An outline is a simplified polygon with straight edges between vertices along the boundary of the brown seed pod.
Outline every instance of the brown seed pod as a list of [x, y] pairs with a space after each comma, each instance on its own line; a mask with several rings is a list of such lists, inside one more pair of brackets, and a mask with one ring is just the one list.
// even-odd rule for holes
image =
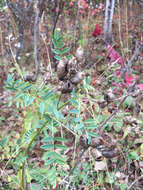
[[103, 156], [106, 158], [110, 159], [115, 157], [119, 155], [120, 154], [118, 150], [119, 149], [114, 149], [112, 150], [105, 150], [101, 151]]
[[35, 82], [37, 78], [36, 77], [35, 75], [28, 75], [24, 77], [24, 81], [33, 82]]
[[104, 98], [107, 102], [111, 102], [115, 100], [116, 96], [115, 95], [110, 88], [107, 92], [108, 93], [104, 93]]
[[82, 81], [83, 77], [83, 72], [77, 72], [70, 80], [72, 84], [76, 85], [80, 83]]
[[64, 80], [64, 79], [67, 74], [67, 66], [68, 60], [67, 59], [64, 59], [60, 60], [57, 66], [57, 75], [59, 79], [60, 80]]
[[73, 85], [69, 82], [67, 82], [63, 84], [60, 90], [61, 90], [62, 93], [68, 93], [72, 92], [73, 88]]
[[69, 60], [68, 65], [68, 69], [66, 70], [70, 71], [71, 68], [77, 69], [78, 65], [77, 60], [74, 56]]

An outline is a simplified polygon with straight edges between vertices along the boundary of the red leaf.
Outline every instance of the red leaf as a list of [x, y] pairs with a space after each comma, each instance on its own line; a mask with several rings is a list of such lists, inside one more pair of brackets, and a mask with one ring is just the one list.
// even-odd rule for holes
[[86, 4], [85, 0], [81, 0], [82, 4], [83, 4], [83, 8], [86, 9], [87, 7], [87, 2]]
[[125, 79], [127, 87], [128, 86], [132, 83], [135, 78], [135, 77], [130, 76], [129, 77], [128, 72], [125, 73]]
[[[129, 77], [128, 72], [126, 72], [125, 75], [126, 86], [129, 86], [131, 84], [133, 84], [131, 83], [135, 80], [133, 79], [136, 79], [136, 77], [130, 76]], [[137, 84], [137, 87], [141, 90], [143, 90], [143, 84]]]
[[143, 90], [143, 84], [139, 84], [137, 86], [141, 89], [139, 90]]
[[86, 2], [84, 1], [86, 0], [79, 0], [78, 3], [78, 7], [81, 9], [86, 9], [88, 7]]
[[114, 73], [117, 78], [120, 74], [120, 70], [116, 70]]
[[91, 14], [92, 16], [96, 15], [99, 11], [96, 7], [92, 12]]
[[68, 4], [73, 7], [74, 5], [74, 3], [72, 1]]
[[96, 37], [102, 34], [102, 31], [99, 25], [97, 23], [92, 34], [95, 38]]
[[57, 9], [56, 7], [56, 13], [60, 12], [59, 11], [58, 7]]

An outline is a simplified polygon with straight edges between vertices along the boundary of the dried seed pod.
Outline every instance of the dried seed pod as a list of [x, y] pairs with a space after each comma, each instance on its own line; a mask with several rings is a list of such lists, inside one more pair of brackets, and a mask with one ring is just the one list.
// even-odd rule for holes
[[77, 69], [78, 63], [77, 64], [77, 60], [74, 56], [69, 60], [68, 65], [68, 70], [67, 68], [68, 72], [72, 67], [75, 69]]
[[115, 157], [119, 155], [120, 154], [118, 150], [119, 149], [114, 149], [112, 150], [105, 150], [101, 151], [103, 156], [106, 158], [110, 159]]
[[85, 50], [81, 47], [79, 47], [76, 51], [75, 55], [76, 57], [79, 61], [83, 59], [84, 51]]
[[69, 82], [65, 82], [67, 83], [64, 83], [60, 90], [61, 90], [62, 93], [68, 93], [72, 92], [73, 88], [73, 85]]
[[33, 82], [35, 82], [37, 78], [36, 76], [31, 74], [32, 75], [28, 75], [24, 77], [24, 81]]
[[97, 102], [100, 108], [105, 108], [107, 106], [107, 102], [104, 100], [98, 100], [98, 102]]
[[131, 125], [135, 124], [136, 126], [138, 123], [136, 118], [132, 116], [128, 116], [124, 117], [123, 121], [127, 124]]
[[132, 97], [136, 98], [137, 97], [140, 95], [141, 95], [141, 91], [137, 86], [137, 89], [132, 93]]
[[76, 85], [80, 83], [82, 80], [83, 76], [83, 72], [77, 72], [70, 80], [72, 84]]
[[67, 66], [68, 60], [67, 59], [64, 59], [60, 60], [57, 66], [57, 75], [59, 79], [60, 80], [64, 80], [64, 78], [67, 74]]
[[104, 98], [107, 102], [111, 102], [115, 100], [116, 96], [115, 95], [110, 88], [105, 95], [104, 93]]
[[116, 109], [117, 107], [113, 104], [108, 104], [108, 112], [113, 113]]
[[101, 152], [96, 149], [92, 149], [91, 152], [91, 154], [96, 161], [101, 161], [103, 157]]

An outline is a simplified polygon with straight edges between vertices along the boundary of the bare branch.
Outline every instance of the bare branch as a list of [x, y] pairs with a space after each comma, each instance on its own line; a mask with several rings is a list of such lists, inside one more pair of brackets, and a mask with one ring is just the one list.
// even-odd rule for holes
[[[64, 1], [60, 1], [59, 6], [59, 10], [54, 21], [53, 32], [54, 33], [56, 27], [59, 17], [62, 12], [64, 7], [64, 3], [66, 3]], [[55, 2], [55, 9], [57, 5]]]
[[75, 168], [76, 168], [80, 161], [85, 152], [85, 150], [86, 152], [88, 148], [86, 149], [84, 149], [80, 154], [75, 163], [73, 167], [70, 171], [68, 175], [65, 179], [68, 180], [68, 179], [73, 172]]
[[123, 68], [122, 75], [125, 80], [125, 74], [127, 71], [130, 72], [131, 67], [133, 63], [133, 62], [137, 56], [138, 56], [140, 52], [143, 48], [143, 42], [140, 43], [138, 42], [134, 53], [131, 57], [127, 64], [126, 63], [124, 70]]
[[127, 189], [128, 190], [132, 189], [132, 188], [135, 184], [137, 182], [141, 179], [143, 179], [143, 176], [139, 176]]
[[12, 14], [14, 17], [16, 24], [17, 22], [18, 28], [18, 44], [16, 54], [16, 61], [21, 68], [21, 64], [19, 58], [19, 57], [23, 44], [23, 25], [22, 20], [23, 22], [22, 16], [23, 18], [22, 9], [22, 2], [23, 1], [19, 0], [17, 4], [15, 3], [10, 2], [12, 1], [7, 0], [7, 4], [12, 13]]
[[100, 135], [102, 136], [103, 130], [103, 126], [108, 123], [112, 118], [113, 120], [113, 117], [117, 114], [121, 107], [123, 103], [129, 95], [128, 93], [127, 95], [125, 95], [119, 104], [115, 111], [104, 121], [98, 126], [98, 130]]
[[[66, 181], [64, 180], [68, 181], [70, 176], [71, 176], [73, 172], [79, 163], [81, 159], [84, 154], [88, 149], [90, 146], [88, 146], [88, 147], [83, 149], [83, 150], [78, 157], [72, 169], [71, 169], [69, 173], [62, 181]], [[56, 189], [55, 188], [55, 190], [56, 190]]]

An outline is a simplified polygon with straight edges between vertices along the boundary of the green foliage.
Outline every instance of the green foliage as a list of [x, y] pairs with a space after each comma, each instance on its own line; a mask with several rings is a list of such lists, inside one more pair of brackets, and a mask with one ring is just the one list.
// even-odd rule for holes
[[135, 107], [136, 104], [132, 96], [128, 96], [124, 102], [123, 105], [124, 108], [131, 108]]
[[[21, 131], [20, 138], [17, 138], [16, 144], [13, 151], [16, 151], [15, 158], [13, 164], [17, 171], [17, 179], [20, 181], [19, 186], [24, 189], [25, 185], [24, 176], [26, 175], [29, 180], [33, 179], [31, 172], [24, 172], [27, 167], [25, 164], [27, 161], [29, 153], [29, 149], [31, 152], [38, 140], [42, 132], [41, 144], [40, 148], [44, 150], [44, 155], [43, 153], [42, 159], [44, 163], [44, 167], [48, 169], [48, 184], [55, 188], [57, 182], [57, 178], [60, 174], [64, 175], [63, 169], [66, 164], [66, 157], [64, 153], [68, 148], [65, 144], [68, 140], [64, 137], [56, 134], [61, 126], [66, 128], [79, 137], [84, 133], [88, 139], [97, 136], [97, 134], [91, 131], [96, 128], [97, 124], [95, 120], [91, 119], [90, 120], [82, 121], [82, 117], [80, 115], [80, 106], [78, 98], [79, 98], [75, 91], [72, 92], [72, 97], [66, 102], [71, 104], [71, 108], [67, 116], [64, 116], [58, 107], [59, 103], [59, 99], [60, 95], [54, 93], [50, 88], [41, 86], [34, 84], [30, 84], [29, 82], [25, 82], [20, 79], [14, 81], [13, 75], [9, 75], [6, 84], [6, 89], [11, 90], [15, 95], [11, 100], [11, 104], [16, 104], [18, 110], [21, 110], [23, 113], [23, 123]], [[7, 140], [2, 138], [1, 147], [2, 147], [6, 144]], [[37, 181], [42, 188], [42, 183], [38, 180]], [[61, 108], [67, 104], [63, 104], [64, 105], [59, 107]], [[32, 166], [31, 171], [34, 169]], [[58, 169], [58, 175], [56, 174]]]
[[[98, 19], [92, 18], [89, 13], [87, 18], [83, 13], [84, 17], [77, 22], [85, 22], [78, 32], [74, 26], [68, 27], [71, 30], [66, 32], [66, 38], [56, 29], [52, 37], [52, 50], [55, 59], [59, 61], [64, 58], [71, 59], [70, 48], [66, 46], [66, 42], [76, 42], [79, 33], [81, 33], [80, 38], [78, 42], [79, 46], [91, 48], [91, 58], [87, 56], [87, 62], [90, 68], [90, 63], [95, 56], [96, 70], [93, 66], [94, 71], [91, 71], [92, 77], [85, 77], [83, 83], [80, 93], [73, 91], [69, 98], [65, 102], [65, 99], [48, 85], [44, 86], [40, 83], [35, 84], [23, 81], [22, 79], [15, 80], [13, 74], [8, 76], [6, 83], [6, 89], [11, 91], [9, 105], [16, 109], [12, 113], [12, 118], [10, 112], [5, 114], [5, 105], [1, 108], [5, 115], [0, 115], [0, 125], [3, 124], [0, 137], [0, 163], [1, 167], [0, 174], [0, 185], [2, 190], [15, 189], [19, 189], [26, 190], [26, 181], [30, 184], [31, 190], [40, 189], [45, 189], [49, 190], [54, 189], [88, 189], [92, 190], [111, 189], [117, 189], [126, 190], [132, 182], [132, 178], [125, 184], [127, 178], [132, 171], [136, 171], [137, 177], [141, 170], [143, 174], [143, 169], [138, 166], [142, 165], [143, 145], [142, 141], [143, 137], [138, 129], [142, 129], [143, 123], [142, 116], [133, 123], [126, 121], [127, 112], [136, 106], [134, 99], [130, 96], [126, 99], [122, 106], [103, 127], [104, 132], [103, 137], [98, 139], [98, 127], [116, 111], [124, 93], [123, 79], [115, 74], [116, 70], [121, 70], [120, 65], [115, 63], [110, 64], [106, 55], [105, 47], [99, 46], [100, 40], [90, 40], [94, 26], [92, 23], [100, 23]], [[91, 146], [81, 159], [79, 163], [75, 168], [72, 174], [69, 175], [69, 171], [74, 167], [80, 151], [87, 146], [82, 146], [82, 140], [89, 143], [99, 142], [97, 149], [105, 156], [93, 156]], [[64, 4], [62, 15], [64, 19], [65, 10], [70, 11], [70, 14], [65, 16], [67, 23], [71, 15], [78, 16], [76, 0], [68, 1]], [[107, 101], [103, 93], [108, 87], [114, 89], [117, 96], [114, 102]], [[12, 20], [9, 24], [11, 31], [15, 38], [10, 47], [11, 53], [14, 61], [15, 57], [12, 51], [16, 39], [17, 42], [17, 29]], [[111, 154], [115, 147], [119, 150], [120, 154], [115, 158], [109, 160], [105, 153], [111, 150]], [[4, 52], [5, 49], [5, 40], [2, 39], [6, 37], [6, 28], [2, 26], [1, 37], [2, 44], [1, 47]], [[6, 11], [6, 0], [0, 0], [0, 12]], [[129, 58], [131, 54], [127, 55], [125, 54], [133, 52], [127, 48], [122, 47], [125, 52], [124, 58]], [[19, 71], [19, 66], [15, 62], [15, 67], [9, 70], [10, 72]], [[107, 160], [107, 167], [102, 170], [102, 164]], [[97, 171], [96, 165], [98, 161], [101, 168]], [[11, 175], [7, 174], [9, 169], [14, 171]], [[105, 107], [101, 103], [99, 100], [105, 100]], [[48, 11], [48, 22], [52, 18]], [[129, 37], [131, 37], [132, 31], [129, 30]], [[3, 175], [7, 183], [3, 183]], [[93, 0], [95, 4], [101, 1]], [[28, 8], [26, 3], [23, 10]], [[102, 73], [101, 77], [96, 76], [100, 73]], [[135, 137], [138, 142], [133, 142]], [[20, 57], [24, 53], [25, 51], [20, 53]], [[87, 11], [91, 12], [89, 6]], [[118, 47], [118, 41], [117, 44], [112, 44]], [[70, 6], [73, 1], [74, 6]], [[69, 179], [65, 180], [68, 175]], [[58, 188], [54, 187], [58, 184]], [[67, 185], [67, 188], [62, 187]], [[17, 5], [14, 1], [12, 2]]]
[[137, 151], [132, 151], [128, 153], [127, 156], [128, 162], [130, 162], [132, 160], [138, 160], [139, 159], [139, 155], [138, 155]]
[[6, 144], [8, 140], [8, 137], [3, 137], [0, 142], [0, 148], [3, 148]]
[[[56, 171], [56, 164], [60, 164], [62, 165], [66, 163], [66, 159], [59, 153], [56, 152], [56, 149], [60, 149], [62, 151], [68, 148], [64, 145], [61, 144], [67, 141], [67, 140], [59, 136], [54, 137], [54, 135], [57, 130], [56, 128], [58, 123], [55, 121], [57, 120], [61, 122], [64, 118], [60, 111], [57, 108], [58, 101], [59, 95], [55, 95], [52, 90], [50, 90], [46, 87], [40, 87], [35, 84], [31, 84], [27, 82], [23, 82], [23, 81], [19, 79], [15, 81], [13, 78], [13, 75], [9, 75], [8, 79], [6, 82], [6, 89], [13, 91], [15, 94], [14, 98], [10, 101], [17, 104], [17, 109], [23, 109], [24, 118], [23, 122], [21, 138], [17, 142], [17, 146], [19, 147], [19, 151], [16, 157], [14, 164], [16, 168], [18, 168], [20, 176], [19, 176], [21, 188], [25, 188], [25, 185], [23, 181], [23, 175], [25, 175], [21, 169], [21, 166], [25, 168], [25, 163], [27, 159], [29, 150], [33, 149], [40, 132], [45, 128], [49, 131], [47, 136], [46, 132], [42, 140], [44, 144], [40, 147], [46, 151], [44, 155], [43, 159], [45, 163], [45, 167], [49, 166], [49, 175], [48, 179], [50, 184], [54, 187], [56, 183], [56, 178], [50, 177], [52, 173], [56, 174], [55, 169]], [[2, 148], [5, 144], [7, 139], [2, 139], [0, 145]], [[21, 151], [24, 147], [25, 151], [21, 153]], [[52, 139], [52, 142], [49, 140]]]
[[[9, 75], [6, 84], [6, 89], [11, 90], [15, 96], [11, 100], [11, 104], [16, 104], [18, 110], [19, 110], [23, 113], [21, 133], [14, 141], [10, 142], [8, 137], [3, 137], [0, 142], [0, 147], [4, 152], [6, 158], [14, 158], [11, 162], [17, 172], [17, 176], [13, 177], [11, 184], [16, 183], [18, 184], [20, 188], [25, 189], [25, 175], [29, 183], [33, 180], [42, 188], [50, 189], [55, 187], [58, 182], [59, 178], [64, 177], [68, 175], [68, 171], [65, 172], [64, 168], [68, 165], [67, 161], [67, 157], [65, 153], [68, 149], [66, 145], [68, 140], [63, 132], [65, 129], [73, 134], [79, 139], [83, 134], [90, 145], [92, 138], [96, 138], [98, 135], [95, 131], [101, 123], [109, 116], [98, 111], [99, 108], [93, 111], [93, 118], [87, 118], [83, 120], [81, 108], [81, 95], [73, 91], [71, 96], [66, 103], [59, 102], [60, 94], [55, 94], [53, 90], [47, 86], [42, 86], [35, 84], [30, 84], [29, 82], [25, 82], [20, 79], [14, 81], [13, 75]], [[103, 171], [99, 172], [97, 177], [97, 172], [91, 176], [85, 174], [93, 169], [88, 163], [84, 163], [82, 167], [83, 168], [79, 173], [79, 168], [76, 168], [73, 174], [73, 181], [70, 183], [75, 183], [78, 190], [80, 183], [85, 181], [88, 188], [92, 183], [93, 178], [97, 178], [97, 181], [100, 187], [104, 182]], [[127, 114], [121, 112], [108, 123], [104, 126], [106, 131], [110, 131], [114, 129], [113, 133], [120, 132], [122, 131], [123, 123], [123, 119]], [[39, 168], [29, 161], [29, 153], [34, 150], [35, 146], [40, 140], [40, 150], [43, 150], [42, 159], [43, 166]], [[88, 78], [84, 79], [83, 88], [86, 92], [95, 90], [90, 84], [91, 80], [89, 76]], [[139, 159], [138, 152], [134, 151], [127, 153], [128, 162]], [[115, 184], [116, 180], [113, 175], [106, 175], [106, 182], [110, 184]], [[61, 109], [68, 104], [69, 108], [65, 117], [62, 112]], [[124, 134], [123, 140], [129, 134]], [[103, 97], [99, 95], [99, 99], [103, 99]], [[124, 189], [124, 185], [120, 188]], [[130, 101], [126, 103], [129, 105]], [[33, 188], [34, 190], [34, 184], [32, 184]], [[62, 133], [60, 132], [62, 127]]]
[[[22, 110], [24, 116], [23, 121], [20, 138], [18, 138], [16, 142], [16, 146], [13, 151], [17, 150], [16, 151], [14, 165], [18, 172], [17, 176], [20, 182], [19, 184], [24, 190], [25, 186], [24, 176], [28, 174], [27, 178], [30, 180], [31, 173], [25, 173], [23, 168], [27, 168], [25, 164], [28, 158], [29, 150], [32, 150], [36, 144], [40, 133], [44, 132], [42, 136], [40, 148], [44, 150], [44, 155], [43, 153], [42, 159], [44, 162], [44, 167], [47, 168], [48, 166], [48, 183], [54, 188], [57, 182], [57, 175], [56, 169], [59, 173], [59, 165], [61, 169], [60, 173], [63, 175], [63, 168], [66, 163], [66, 158], [63, 153], [69, 148], [65, 144], [67, 141], [67, 139], [61, 136], [57, 136], [56, 133], [59, 127], [63, 126], [73, 132], [80, 137], [81, 133], [85, 133], [85, 126], [87, 126], [87, 121], [83, 122], [80, 116], [80, 107], [78, 101], [78, 96], [73, 90], [71, 99], [67, 102], [71, 104], [72, 108], [69, 113], [65, 118], [58, 108], [59, 100], [60, 95], [54, 94], [52, 90], [47, 87], [42, 87], [35, 84], [30, 84], [29, 82], [25, 82], [20, 79], [14, 81], [13, 75], [9, 75], [6, 82], [6, 89], [11, 90], [15, 94], [13, 99], [11, 100], [11, 104], [16, 104], [18, 110]], [[86, 129], [87, 135], [91, 137], [96, 136], [96, 134], [92, 133], [90, 127]], [[7, 143], [7, 139], [2, 139], [0, 146], [3, 147]], [[58, 35], [54, 38], [58, 39]], [[91, 123], [93, 125], [94, 119]], [[94, 126], [91, 128], [95, 128]]]
[[56, 29], [55, 28], [54, 35], [52, 37], [52, 42], [54, 46], [54, 50], [53, 48], [52, 51], [55, 55], [54, 58], [59, 61], [61, 60], [64, 55], [68, 60], [69, 58], [70, 60], [71, 56], [70, 54], [66, 54], [70, 51], [70, 48], [69, 47], [65, 47], [65, 45], [64, 40], [63, 42], [64, 37], [59, 35], [59, 31]]
[[1, 0], [0, 3], [0, 9], [3, 10], [3, 9], [6, 4], [6, 0]]

